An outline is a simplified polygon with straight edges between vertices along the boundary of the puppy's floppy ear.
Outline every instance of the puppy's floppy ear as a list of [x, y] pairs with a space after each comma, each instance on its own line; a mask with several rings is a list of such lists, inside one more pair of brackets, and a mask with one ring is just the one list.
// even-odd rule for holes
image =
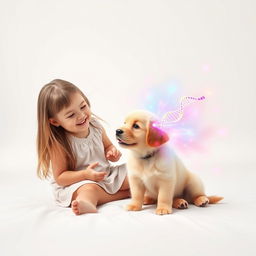
[[153, 147], [157, 147], [165, 143], [169, 140], [169, 137], [167, 133], [157, 127], [156, 128], [153, 124], [155, 123], [152, 121], [150, 121], [148, 125], [147, 133], [146, 138], [146, 142], [149, 146]]

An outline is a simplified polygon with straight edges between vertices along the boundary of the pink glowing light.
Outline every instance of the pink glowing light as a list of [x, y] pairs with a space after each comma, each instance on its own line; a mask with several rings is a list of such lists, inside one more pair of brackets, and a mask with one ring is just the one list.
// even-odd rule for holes
[[[228, 134], [228, 130], [221, 126], [220, 127], [216, 124], [211, 123], [211, 120], [216, 120], [216, 115], [220, 115], [221, 109], [220, 104], [216, 104], [215, 93], [210, 87], [204, 89], [203, 94], [208, 99], [206, 104], [189, 104], [185, 106], [183, 104], [183, 113], [182, 118], [175, 122], [169, 122], [169, 125], [161, 125], [161, 122], [166, 113], [171, 112], [170, 110], [179, 111], [181, 110], [180, 105], [177, 106], [178, 99], [182, 99], [184, 92], [183, 87], [178, 80], [172, 80], [163, 84], [158, 84], [149, 88], [144, 88], [138, 96], [137, 103], [138, 108], [147, 110], [154, 113], [155, 115], [159, 117], [159, 121], [153, 124], [154, 127], [164, 130], [170, 137], [169, 143], [180, 153], [189, 157], [195, 153], [204, 154], [209, 153], [213, 139], [219, 138]], [[195, 103], [200, 101], [194, 100]], [[212, 119], [208, 117], [212, 115]]]
[[210, 66], [208, 64], [204, 64], [202, 67], [202, 70], [205, 72], [209, 72], [210, 70]]

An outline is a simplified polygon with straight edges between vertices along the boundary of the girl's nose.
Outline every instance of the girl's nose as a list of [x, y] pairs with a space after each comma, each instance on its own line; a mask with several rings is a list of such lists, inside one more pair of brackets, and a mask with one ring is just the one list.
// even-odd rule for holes
[[81, 111], [79, 114], [78, 119], [82, 119], [87, 115], [85, 113]]

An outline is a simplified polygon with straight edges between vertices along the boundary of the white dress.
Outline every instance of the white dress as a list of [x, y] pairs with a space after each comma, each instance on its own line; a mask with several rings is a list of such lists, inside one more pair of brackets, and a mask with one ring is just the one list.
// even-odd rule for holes
[[70, 139], [72, 149], [76, 157], [77, 162], [76, 167], [74, 171], [82, 170], [87, 168], [89, 164], [97, 162], [100, 164], [93, 170], [98, 171], [106, 171], [107, 175], [105, 177], [103, 181], [97, 182], [89, 180], [84, 180], [74, 184], [64, 187], [57, 184], [54, 179], [50, 180], [53, 187], [53, 191], [56, 203], [60, 206], [66, 207], [70, 206], [73, 193], [81, 186], [85, 184], [92, 183], [98, 184], [101, 187], [109, 194], [115, 194], [120, 188], [123, 183], [127, 173], [126, 166], [125, 164], [115, 166], [111, 166], [107, 159], [105, 157], [104, 146], [102, 140], [102, 126], [97, 120], [92, 118], [90, 122], [89, 129], [89, 135], [85, 138], [80, 138], [68, 135], [69, 141]]

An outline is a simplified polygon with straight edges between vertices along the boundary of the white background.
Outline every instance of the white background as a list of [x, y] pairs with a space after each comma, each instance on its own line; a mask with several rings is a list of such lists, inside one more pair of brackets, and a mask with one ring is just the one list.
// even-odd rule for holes
[[[36, 1], [28, 0], [6, 1], [0, 0], [0, 155], [1, 159], [0, 170], [0, 177], [7, 184], [22, 176], [34, 182], [38, 182], [36, 175], [36, 134], [37, 130], [36, 107], [38, 93], [43, 85], [56, 78], [67, 80], [77, 85], [88, 97], [91, 102], [93, 111], [104, 119], [110, 124], [106, 128], [110, 137], [114, 142], [114, 131], [120, 125], [125, 114], [137, 107], [134, 99], [145, 88], [158, 85], [172, 79], [179, 79], [187, 95], [194, 95], [207, 90], [211, 92], [211, 100], [220, 108], [216, 115], [208, 114], [208, 120], [227, 129], [227, 136], [214, 140], [209, 154], [203, 156], [197, 155], [190, 162], [192, 168], [199, 165], [195, 161], [204, 163], [205, 169], [199, 170], [208, 182], [207, 186], [215, 193], [224, 192], [239, 196], [241, 200], [253, 191], [253, 180], [255, 176], [255, 146], [256, 124], [255, 120], [256, 72], [256, 20], [255, 16], [256, 2], [252, 0], [204, 0], [149, 1], [140, 0], [132, 1], [117, 0], [95, 1], [76, 0], [72, 1], [62, 0], [53, 0]], [[217, 175], [210, 171], [217, 166], [220, 170]], [[2, 195], [6, 193], [2, 188]]]

